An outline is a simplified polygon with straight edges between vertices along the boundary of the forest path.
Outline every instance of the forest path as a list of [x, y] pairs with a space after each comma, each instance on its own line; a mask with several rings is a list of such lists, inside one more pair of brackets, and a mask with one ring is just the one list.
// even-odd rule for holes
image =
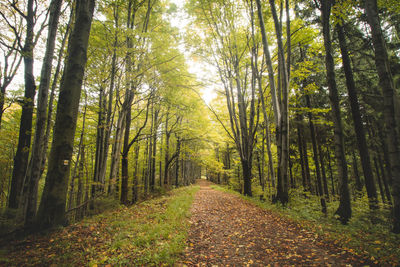
[[211, 183], [204, 180], [199, 180], [200, 189], [197, 193], [191, 209], [192, 216], [190, 220], [191, 224], [189, 232], [186, 251], [182, 261], [184, 265], [217, 266], [264, 266], [270, 264], [274, 266], [298, 265], [307, 266], [344, 266], [350, 264], [354, 266], [364, 265], [370, 263], [347, 251], [341, 249], [332, 243], [324, 240], [315, 233], [308, 231], [268, 210], [264, 210], [234, 195], [210, 188]]

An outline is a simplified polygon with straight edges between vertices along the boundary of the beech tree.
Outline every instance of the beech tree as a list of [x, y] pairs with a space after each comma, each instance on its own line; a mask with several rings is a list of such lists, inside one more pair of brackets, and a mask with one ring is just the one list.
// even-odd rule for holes
[[77, 116], [83, 78], [87, 58], [86, 55], [94, 8], [95, 4], [95, 0], [83, 0], [76, 3], [76, 16], [74, 26], [68, 46], [68, 55], [60, 88], [60, 92], [57, 109], [55, 127], [49, 161], [49, 169], [46, 178], [46, 182], [37, 217], [37, 224], [39, 228], [46, 228], [65, 223], [65, 209], [68, 184], [68, 175], [70, 167]]

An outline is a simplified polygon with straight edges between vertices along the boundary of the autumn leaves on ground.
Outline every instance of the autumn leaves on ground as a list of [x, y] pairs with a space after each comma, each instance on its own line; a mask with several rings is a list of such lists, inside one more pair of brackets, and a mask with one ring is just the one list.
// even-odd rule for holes
[[171, 265], [229, 266], [293, 265], [313, 266], [328, 265], [380, 265], [379, 261], [372, 261], [365, 256], [357, 256], [353, 249], [343, 248], [311, 231], [302, 228], [297, 224], [271, 211], [265, 210], [233, 194], [217, 190], [208, 181], [200, 180], [196, 186], [190, 186], [171, 191], [166, 195], [127, 208], [123, 207], [115, 211], [107, 212], [46, 235], [37, 235], [5, 245], [1, 248], [0, 264], [6, 266], [100, 266]]

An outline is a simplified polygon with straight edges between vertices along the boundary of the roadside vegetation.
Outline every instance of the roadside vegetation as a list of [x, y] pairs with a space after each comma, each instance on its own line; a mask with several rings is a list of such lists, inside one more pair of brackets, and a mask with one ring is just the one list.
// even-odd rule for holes
[[10, 245], [2, 248], [0, 253], [0, 265], [13, 266], [85, 266], [152, 265], [158, 265], [162, 264], [173, 265], [179, 258], [185, 247], [185, 242], [189, 226], [190, 209], [195, 193], [199, 188], [198, 186], [189, 186], [170, 191], [166, 195], [128, 207], [122, 206], [116, 210], [102, 213], [65, 228], [43, 235], [37, 235], [29, 236], [23, 240], [14, 242]]

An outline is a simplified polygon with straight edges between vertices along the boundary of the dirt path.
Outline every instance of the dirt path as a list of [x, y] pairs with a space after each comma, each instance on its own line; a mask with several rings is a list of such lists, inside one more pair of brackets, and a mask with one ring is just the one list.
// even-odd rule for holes
[[191, 226], [187, 243], [187, 247], [183, 261], [185, 265], [216, 266], [241, 266], [245, 265], [256, 266], [264, 265], [279, 266], [295, 265], [310, 266], [345, 266], [350, 264], [354, 266], [369, 264], [362, 259], [323, 240], [314, 233], [303, 229], [292, 223], [268, 211], [259, 208], [233, 195], [212, 189], [209, 182], [202, 180], [198, 182], [201, 187], [196, 196], [192, 208]]

